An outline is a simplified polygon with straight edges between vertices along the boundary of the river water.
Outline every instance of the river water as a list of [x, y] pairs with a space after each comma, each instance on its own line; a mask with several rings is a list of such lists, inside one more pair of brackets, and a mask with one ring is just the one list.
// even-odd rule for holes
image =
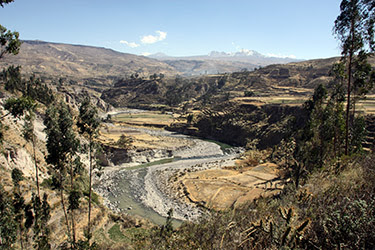
[[157, 131], [149, 129], [139, 128], [144, 133], [148, 133], [152, 135], [156, 133], [159, 138], [168, 137], [177, 137], [185, 141], [187, 146], [177, 149], [173, 151], [173, 157], [166, 161], [168, 163], [155, 162], [155, 165], [144, 165], [114, 168], [109, 171], [104, 171], [104, 174], [95, 186], [95, 191], [102, 195], [107, 206], [111, 209], [117, 212], [123, 212], [145, 218], [156, 224], [160, 225], [165, 223], [165, 218], [169, 209], [173, 208], [173, 216], [176, 220], [175, 225], [184, 220], [195, 220], [207, 212], [192, 204], [187, 204], [165, 193], [165, 189], [168, 188], [168, 178], [177, 171], [195, 168], [204, 169], [226, 165], [231, 165], [238, 154], [234, 152], [230, 153], [224, 153], [218, 144], [179, 134], [174, 133], [167, 131]]

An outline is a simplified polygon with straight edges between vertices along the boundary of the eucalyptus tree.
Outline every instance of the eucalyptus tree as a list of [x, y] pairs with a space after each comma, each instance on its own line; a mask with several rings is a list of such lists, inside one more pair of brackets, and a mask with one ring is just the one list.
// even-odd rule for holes
[[46, 127], [45, 129], [47, 136], [47, 143], [46, 143], [48, 154], [45, 161], [53, 166], [57, 176], [54, 180], [54, 187], [60, 191], [60, 199], [64, 214], [68, 232], [68, 236], [71, 242], [72, 246], [74, 246], [76, 241], [75, 236], [75, 230], [74, 209], [77, 207], [70, 204], [69, 209], [71, 213], [71, 225], [70, 225], [64, 198], [64, 190], [66, 190], [65, 181], [69, 170], [70, 174], [70, 192], [69, 201], [72, 200], [71, 196], [75, 196], [76, 194], [73, 181], [74, 181], [73, 159], [78, 149], [78, 141], [72, 127], [73, 123], [72, 117], [69, 108], [65, 103], [61, 102], [57, 106], [51, 105], [47, 110], [44, 122]]
[[[367, 58], [373, 43], [373, 28], [374, 22], [371, 20], [369, 8], [373, 1], [363, 0], [342, 0], [340, 7], [341, 12], [335, 21], [333, 32], [341, 44], [342, 61], [346, 64], [345, 76], [347, 80], [346, 87], [347, 103], [346, 107], [345, 142], [345, 154], [349, 154], [349, 146], [350, 128], [353, 124], [355, 107], [354, 101], [352, 97], [352, 92], [358, 96], [364, 95], [372, 86], [373, 79], [371, 67], [369, 69], [367, 62]], [[351, 114], [351, 109], [354, 112]]]
[[79, 115], [77, 125], [81, 134], [87, 135], [89, 140], [89, 150], [88, 154], [89, 158], [89, 193], [88, 216], [88, 224], [87, 237], [89, 242], [91, 238], [91, 208], [92, 198], [91, 200], [92, 192], [92, 179], [93, 163], [93, 159], [94, 140], [97, 135], [99, 126], [100, 126], [100, 122], [97, 109], [91, 104], [89, 96], [83, 100], [83, 101], [79, 109]]

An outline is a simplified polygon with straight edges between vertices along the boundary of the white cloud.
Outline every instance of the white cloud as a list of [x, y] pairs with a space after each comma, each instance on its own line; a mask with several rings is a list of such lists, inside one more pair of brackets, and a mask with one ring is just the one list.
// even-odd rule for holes
[[147, 52], [142, 52], [141, 55], [144, 56], [148, 56], [152, 54], [148, 52]]
[[155, 35], [150, 35], [144, 36], [141, 38], [141, 42], [144, 44], [152, 44], [166, 39], [167, 35], [167, 32], [160, 31], [156, 31], [156, 33], [159, 35], [153, 36]]
[[140, 45], [134, 42], [130, 42], [123, 40], [121, 40], [120, 43], [123, 44], [124, 44], [132, 48], [136, 48], [140, 46]]
[[268, 57], [284, 58], [287, 58], [296, 59], [296, 56], [294, 55], [286, 55], [276, 54], [268, 53], [267, 56]]

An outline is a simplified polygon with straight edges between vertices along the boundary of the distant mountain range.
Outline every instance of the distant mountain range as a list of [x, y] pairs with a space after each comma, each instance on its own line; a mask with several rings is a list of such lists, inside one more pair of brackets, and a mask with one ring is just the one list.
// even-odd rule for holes
[[273, 64], [282, 64], [301, 61], [303, 60], [287, 57], [271, 57], [263, 55], [256, 51], [252, 50], [241, 50], [241, 51], [229, 53], [225, 52], [212, 51], [208, 55], [204, 55], [180, 57], [175, 57], [169, 56], [163, 53], [158, 53], [150, 55], [147, 57], [162, 61], [179, 70], [184, 72], [185, 74], [189, 75], [212, 74], [228, 72], [228, 73], [233, 72], [247, 70], [251, 70]]
[[303, 60], [289, 57], [279, 57], [267, 56], [253, 50], [248, 50], [244, 49], [236, 52], [228, 52], [230, 53], [225, 52], [213, 51], [206, 55], [191, 56], [179, 57], [175, 57], [169, 56], [163, 53], [158, 53], [150, 55], [148, 57], [160, 60], [208, 60], [229, 61], [238, 61], [251, 63], [260, 66], [264, 66], [272, 64], [282, 64], [286, 63], [302, 61]]
[[237, 72], [261, 67], [272, 64], [282, 64], [299, 60], [288, 58], [267, 57], [255, 51], [247, 50], [243, 50], [239, 52], [233, 53], [218, 52], [214, 51], [207, 55], [184, 57], [173, 57], [160, 53], [149, 56], [148, 57], [118, 52], [110, 49], [90, 46], [55, 43], [40, 41], [23, 41], [19, 55], [13, 56], [8, 56], [0, 62], [0, 66], [5, 66], [13, 64], [22, 66], [23, 72], [27, 74], [35, 74], [50, 78], [63, 78], [72, 79], [79, 82], [91, 82], [103, 84], [109, 84], [113, 83], [113, 79], [128, 77], [132, 74], [136, 73], [140, 76], [147, 77], [152, 74], [161, 74], [172, 76], [178, 74], [188, 76], [195, 75]]

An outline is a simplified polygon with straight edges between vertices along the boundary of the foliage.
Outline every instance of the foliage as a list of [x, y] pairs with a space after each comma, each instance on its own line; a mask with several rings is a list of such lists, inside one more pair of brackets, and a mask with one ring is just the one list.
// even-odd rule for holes
[[56, 106], [51, 106], [47, 109], [44, 121], [45, 129], [47, 136], [47, 141], [46, 145], [48, 153], [45, 160], [54, 167], [55, 178], [53, 178], [54, 184], [60, 192], [60, 199], [65, 218], [69, 239], [71, 246], [75, 246], [76, 242], [75, 237], [75, 227], [74, 212], [73, 208], [76, 208], [77, 202], [77, 196], [75, 195], [70, 197], [70, 202], [75, 202], [69, 204], [71, 216], [71, 223], [69, 223], [68, 217], [65, 205], [64, 197], [63, 193], [66, 188], [64, 182], [68, 171], [70, 176], [70, 190], [72, 191], [74, 187], [75, 172], [73, 163], [78, 149], [79, 142], [77, 139], [72, 127], [73, 123], [72, 117], [68, 106], [64, 103], [60, 103]]
[[20, 72], [21, 67], [19, 66], [17, 66], [17, 67], [12, 65], [5, 69], [1, 72], [1, 78], [3, 83], [4, 81], [5, 89], [6, 90], [12, 92], [13, 92], [16, 90], [22, 90], [24, 85], [22, 81], [21, 70]]
[[[373, 34], [367, 35], [374, 30], [374, 24], [375, 24], [371, 11], [374, 7], [372, 1], [360, 0], [342, 0], [340, 7], [340, 14], [335, 21], [334, 32], [341, 44], [342, 50], [342, 62], [346, 64], [347, 68], [342, 72], [347, 80], [347, 94], [345, 134], [345, 154], [349, 155], [350, 131], [353, 125], [353, 118], [355, 115], [355, 104], [356, 100], [364, 96], [372, 87], [375, 73], [372, 71], [371, 67], [367, 62], [367, 57], [369, 56], [369, 52], [372, 48], [374, 43], [373, 38]], [[353, 111], [351, 115], [351, 110]]]
[[11, 173], [12, 179], [14, 186], [19, 186], [19, 182], [23, 180], [24, 179], [23, 172], [17, 168], [14, 168]]
[[68, 209], [71, 210], [75, 210], [79, 208], [80, 201], [79, 201], [82, 195], [82, 194], [79, 190], [75, 189], [71, 190], [70, 189], [69, 196], [69, 205]]
[[23, 79], [21, 75], [20, 66], [16, 67], [12, 65], [7, 68], [3, 70], [0, 75], [3, 83], [4, 81], [5, 88], [7, 91], [14, 92], [17, 90], [21, 92], [25, 96], [29, 97], [42, 103], [46, 105], [52, 103], [55, 99], [53, 92], [47, 85], [46, 83], [43, 83], [41, 79], [34, 77], [36, 76], [32, 76], [27, 80]]
[[4, 7], [4, 4], [8, 4], [14, 1], [15, 0], [0, 0], [0, 6], [3, 7]]
[[88, 151], [89, 159], [89, 193], [88, 198], [89, 198], [88, 221], [87, 233], [85, 235], [87, 239], [87, 245], [90, 246], [90, 240], [92, 236], [91, 231], [91, 214], [92, 192], [92, 171], [93, 169], [92, 154], [96, 152], [94, 143], [93, 139], [96, 137], [100, 125], [100, 121], [97, 113], [97, 109], [92, 105], [89, 98], [85, 98], [81, 105], [79, 109], [79, 115], [77, 125], [79, 129], [81, 134], [87, 134], [89, 137], [89, 153]]
[[8, 193], [4, 190], [3, 186], [0, 183], [0, 249], [11, 249], [16, 240], [17, 236], [17, 225], [15, 219], [14, 209], [12, 205], [12, 202], [10, 198]]
[[100, 120], [99, 120], [96, 107], [95, 107], [90, 103], [90, 99], [89, 98], [85, 98], [82, 103], [79, 109], [79, 118], [77, 122], [77, 125], [80, 130], [81, 135], [82, 134], [87, 134], [90, 136], [94, 136], [97, 131], [100, 124]]
[[255, 93], [253, 91], [247, 90], [244, 92], [244, 97], [254, 97], [255, 95]]
[[19, 117], [24, 115], [25, 112], [29, 111], [34, 111], [36, 107], [36, 105], [33, 99], [29, 97], [22, 97], [18, 98], [11, 98], [7, 99], [4, 105], [4, 108], [11, 114], [15, 117]]
[[148, 239], [152, 240], [143, 248], [160, 249], [340, 249], [373, 249], [375, 242], [373, 232], [375, 228], [375, 212], [374, 208], [375, 186], [375, 169], [374, 165], [375, 155], [353, 157], [342, 163], [340, 172], [335, 167], [322, 171], [315, 171], [306, 182], [307, 185], [299, 189], [295, 189], [294, 185], [287, 185], [279, 196], [274, 197], [260, 198], [237, 209], [220, 212], [213, 212], [209, 218], [201, 218], [197, 223], [187, 222], [163, 239], [160, 235], [160, 230], [154, 230]]
[[173, 209], [170, 209], [167, 214], [168, 215], [166, 219], [165, 225], [163, 225], [159, 227], [155, 227], [152, 232], [151, 234], [151, 238], [153, 243], [152, 245], [152, 249], [174, 249], [172, 246], [173, 241], [174, 231], [172, 223]]
[[50, 229], [48, 225], [48, 222], [51, 216], [50, 214], [51, 208], [49, 204], [48, 203], [48, 197], [46, 193], [44, 193], [42, 203], [41, 201], [37, 195], [33, 194], [32, 199], [33, 209], [35, 217], [34, 222], [34, 247], [37, 249], [51, 249], [50, 238], [50, 233], [51, 233]]
[[46, 158], [47, 163], [51, 164], [55, 166], [58, 171], [64, 172], [65, 164], [68, 159], [68, 157], [76, 152], [78, 146], [78, 142], [75, 136], [74, 132], [72, 128], [73, 122], [70, 112], [66, 104], [62, 103], [58, 103], [57, 108], [55, 105], [51, 106], [47, 109], [46, 115], [44, 121], [45, 129], [47, 136], [47, 145], [48, 154]]
[[[19, 39], [19, 33], [17, 32], [12, 32], [4, 27], [0, 25], [0, 59], [6, 54], [13, 54], [15, 55], [19, 53], [20, 45], [21, 47], [21, 42]], [[3, 7], [1, 3], [0, 4]]]
[[116, 242], [125, 240], [126, 237], [125, 236], [121, 231], [120, 226], [119, 224], [116, 224], [114, 225], [110, 228], [108, 232], [110, 237], [110, 239], [111, 239]]
[[259, 140], [257, 147], [261, 150], [278, 144], [282, 139], [290, 136], [292, 132], [297, 130], [304, 126], [306, 122], [306, 116], [307, 112], [297, 107], [265, 105], [259, 107], [255, 105], [235, 105], [227, 103], [223, 103], [212, 108], [203, 110], [200, 114], [194, 116], [193, 125], [199, 129], [198, 135], [204, 138], [211, 138], [232, 145], [246, 146], [247, 142], [257, 139]]
[[126, 149], [130, 149], [133, 142], [133, 139], [132, 138], [127, 136], [124, 134], [122, 134], [118, 140], [117, 139], [116, 145], [122, 148]]
[[296, 248], [301, 245], [301, 241], [304, 235], [304, 231], [310, 223], [309, 219], [307, 219], [300, 224], [301, 225], [295, 223], [295, 216], [292, 208], [287, 209], [279, 208], [279, 212], [280, 218], [266, 218], [264, 222], [262, 218], [258, 223], [252, 223], [251, 227], [245, 230], [242, 234], [245, 235], [244, 239], [239, 246], [243, 246], [246, 244], [251, 248], [259, 248], [259, 246], [264, 239], [267, 239], [271, 245], [277, 246], [279, 248]]

